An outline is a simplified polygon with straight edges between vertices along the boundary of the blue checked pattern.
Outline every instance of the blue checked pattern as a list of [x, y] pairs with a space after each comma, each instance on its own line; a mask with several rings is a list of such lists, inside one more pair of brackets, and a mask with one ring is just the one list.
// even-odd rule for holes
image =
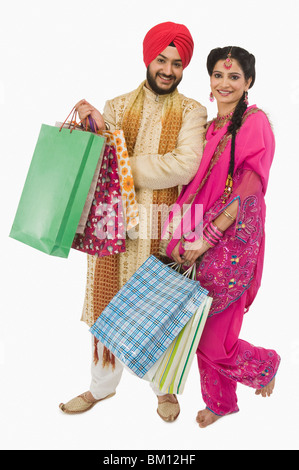
[[185, 277], [151, 255], [147, 260], [135, 273], [116, 295], [104, 310], [90, 330], [93, 335], [99, 340], [117, 357], [125, 364], [138, 376], [142, 378], [163, 353], [193, 315], [199, 306], [205, 299], [208, 292], [200, 286], [198, 282]]

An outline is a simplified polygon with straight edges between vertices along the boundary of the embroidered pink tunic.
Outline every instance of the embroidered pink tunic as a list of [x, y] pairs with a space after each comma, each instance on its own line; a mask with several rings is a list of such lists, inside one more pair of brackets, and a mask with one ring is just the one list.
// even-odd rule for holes
[[[244, 312], [248, 310], [260, 287], [263, 267], [265, 240], [264, 230], [266, 209], [264, 198], [266, 192], [271, 164], [274, 156], [275, 143], [273, 133], [267, 116], [255, 106], [250, 106], [244, 115], [242, 125], [237, 134], [235, 148], [235, 168], [233, 180], [233, 192], [224, 205], [221, 197], [224, 191], [230, 161], [231, 135], [227, 133], [228, 123], [222, 129], [215, 129], [215, 121], [210, 124], [206, 136], [206, 144], [201, 164], [197, 174], [189, 185], [184, 187], [164, 229], [163, 238], [172, 237], [165, 251], [169, 257], [183, 234], [187, 241], [187, 249], [191, 249], [200, 237], [203, 228], [210, 222], [216, 219], [234, 201], [238, 201], [238, 214], [235, 222], [225, 232], [223, 237], [215, 247], [208, 250], [199, 261], [197, 272], [197, 278], [201, 285], [207, 289], [213, 301], [208, 320], [197, 351], [198, 362], [201, 375], [202, 393], [208, 408], [220, 415], [238, 411], [236, 392], [237, 382], [256, 388], [263, 387], [272, 380], [277, 371], [280, 359], [275, 351], [255, 347], [239, 338]], [[179, 223], [175, 222], [175, 217], [184, 210], [184, 214]], [[196, 209], [197, 204], [202, 206], [202, 213]]]

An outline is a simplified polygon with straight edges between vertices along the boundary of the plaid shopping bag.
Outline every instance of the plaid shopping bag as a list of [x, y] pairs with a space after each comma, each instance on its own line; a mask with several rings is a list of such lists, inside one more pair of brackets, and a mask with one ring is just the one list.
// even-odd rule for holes
[[92, 334], [106, 346], [115, 356], [135, 373], [138, 377], [143, 378], [148, 371], [162, 355], [195, 313], [207, 295], [207, 291], [200, 286], [198, 282], [183, 276], [151, 255], [121, 289], [104, 310], [90, 330]]

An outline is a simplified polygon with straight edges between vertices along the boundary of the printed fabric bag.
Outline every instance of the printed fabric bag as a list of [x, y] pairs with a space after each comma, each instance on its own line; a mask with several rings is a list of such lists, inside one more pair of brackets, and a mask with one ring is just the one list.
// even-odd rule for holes
[[147, 373], [160, 358], [206, 299], [208, 292], [200, 286], [199, 282], [182, 275], [156, 258], [152, 254], [120, 290], [104, 310], [89, 331], [100, 341], [125, 365], [140, 378], [144, 378]]
[[[132, 171], [123, 130], [116, 130], [112, 132], [107, 130], [103, 131], [98, 131], [95, 120], [89, 116], [86, 119], [85, 124], [90, 130], [105, 137], [107, 145], [115, 146], [118, 164], [118, 176], [126, 225], [126, 231], [131, 230], [139, 224], [139, 214], [132, 172]], [[91, 187], [90, 194], [95, 192], [95, 188]], [[82, 234], [82, 227], [80, 227], [80, 231], [77, 232]]]
[[90, 187], [105, 141], [105, 137], [89, 132], [80, 132], [43, 124], [40, 131], [30, 166], [10, 233], [10, 237], [50, 255], [67, 258], [75, 235]]
[[119, 172], [119, 178], [121, 190], [123, 206], [125, 212], [126, 226], [126, 230], [128, 231], [137, 226], [139, 222], [139, 215], [133, 178], [130, 162], [124, 135], [123, 130], [117, 130], [113, 132], [104, 131], [101, 135], [105, 136], [107, 143], [115, 146], [117, 155]]
[[118, 162], [115, 145], [111, 145], [106, 142], [104, 154], [90, 211], [88, 215], [86, 225], [82, 234], [77, 233], [72, 244], [72, 248], [88, 254], [100, 257], [106, 256], [112, 254], [117, 254], [126, 251], [125, 238], [126, 240], [126, 228], [119, 177], [118, 170]]
[[85, 226], [82, 231], [82, 226], [77, 231], [72, 247], [83, 252], [100, 257], [112, 254], [117, 254], [126, 251], [125, 239], [127, 231], [133, 228], [139, 223], [138, 208], [131, 168], [123, 131], [119, 130], [113, 132], [107, 131], [98, 131], [95, 121], [89, 116], [87, 124], [92, 131], [105, 137], [106, 142], [104, 155], [98, 176], [96, 187], [91, 189], [89, 193], [89, 198], [93, 197], [90, 211], [85, 222]]

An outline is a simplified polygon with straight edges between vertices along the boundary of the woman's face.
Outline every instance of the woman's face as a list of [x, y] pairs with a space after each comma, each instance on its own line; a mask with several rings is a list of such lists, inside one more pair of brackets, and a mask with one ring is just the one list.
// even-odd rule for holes
[[232, 66], [230, 69], [226, 69], [224, 65], [224, 60], [222, 59], [216, 63], [210, 79], [211, 90], [217, 101], [218, 107], [225, 109], [233, 110], [242, 96], [244, 92], [248, 90], [252, 79], [250, 78], [246, 81], [243, 71], [236, 59], [232, 59]]

